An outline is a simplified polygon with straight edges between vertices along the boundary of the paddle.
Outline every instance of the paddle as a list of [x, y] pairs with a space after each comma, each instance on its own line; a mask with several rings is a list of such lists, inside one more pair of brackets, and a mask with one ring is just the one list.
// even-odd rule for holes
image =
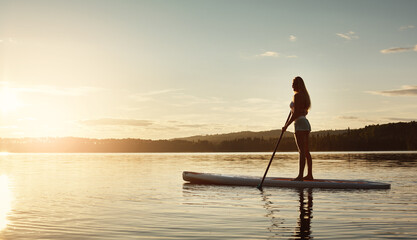
[[[261, 182], [257, 187], [259, 190], [262, 190], [262, 186], [266, 176], [271, 164], [276, 152], [280, 142], [284, 133], [284, 131], [281, 131], [281, 134], [272, 155], [268, 165], [264, 174]], [[290, 111], [289, 115], [288, 116], [285, 125], [289, 121], [292, 112]]]

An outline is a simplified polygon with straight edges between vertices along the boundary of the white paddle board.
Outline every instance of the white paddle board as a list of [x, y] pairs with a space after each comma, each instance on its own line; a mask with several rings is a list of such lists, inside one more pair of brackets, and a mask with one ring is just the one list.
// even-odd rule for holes
[[[390, 184], [386, 183], [376, 182], [364, 180], [347, 180], [325, 179], [319, 179], [299, 181], [294, 181], [290, 178], [274, 177], [266, 177], [262, 186], [277, 187], [304, 188], [320, 188], [343, 189], [390, 189]], [[188, 171], [183, 171], [183, 179], [188, 182], [196, 184], [230, 185], [235, 186], [258, 186], [263, 178], [259, 177], [243, 176], [204, 173], [192, 172]]]

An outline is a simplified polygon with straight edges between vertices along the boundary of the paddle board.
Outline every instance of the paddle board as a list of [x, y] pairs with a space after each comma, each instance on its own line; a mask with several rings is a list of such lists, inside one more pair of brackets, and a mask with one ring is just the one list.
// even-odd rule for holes
[[[347, 180], [325, 179], [321, 179], [298, 181], [294, 181], [290, 178], [272, 177], [266, 177], [262, 186], [277, 187], [304, 188], [320, 188], [343, 189], [390, 189], [390, 184], [363, 180]], [[262, 178], [260, 177], [243, 176], [203, 173], [184, 171], [183, 174], [183, 179], [188, 182], [196, 184], [230, 185], [235, 186], [258, 186]]]

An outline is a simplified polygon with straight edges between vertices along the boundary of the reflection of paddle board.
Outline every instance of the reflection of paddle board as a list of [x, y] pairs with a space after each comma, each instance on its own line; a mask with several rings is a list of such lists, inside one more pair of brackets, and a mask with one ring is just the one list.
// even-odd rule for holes
[[[264, 181], [263, 186], [278, 187], [310, 188], [322, 188], [345, 189], [390, 189], [390, 184], [384, 183], [361, 180], [344, 180], [324, 179], [320, 179], [300, 181], [293, 181], [289, 178], [267, 177]], [[261, 179], [260, 177], [241, 176], [226, 175], [205, 173], [202, 173], [183, 171], [183, 179], [191, 183], [200, 184], [228, 185], [241, 186], [256, 186], [260, 183]]]

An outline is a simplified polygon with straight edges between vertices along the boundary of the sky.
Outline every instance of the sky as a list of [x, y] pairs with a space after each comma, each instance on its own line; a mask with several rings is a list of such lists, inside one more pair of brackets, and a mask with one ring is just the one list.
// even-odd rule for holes
[[126, 138], [167, 139], [196, 135], [217, 134], [244, 131], [264, 131], [282, 128], [287, 117], [293, 93], [291, 86], [293, 77], [302, 76], [310, 94], [312, 106], [308, 115], [313, 131], [334, 129], [361, 128], [368, 125], [417, 120], [417, 1], [354, 0], [350, 1], [278, 1], [215, 0], [129, 1], [125, 0], [17, 1], [0, 0], [0, 138], [50, 137]]

